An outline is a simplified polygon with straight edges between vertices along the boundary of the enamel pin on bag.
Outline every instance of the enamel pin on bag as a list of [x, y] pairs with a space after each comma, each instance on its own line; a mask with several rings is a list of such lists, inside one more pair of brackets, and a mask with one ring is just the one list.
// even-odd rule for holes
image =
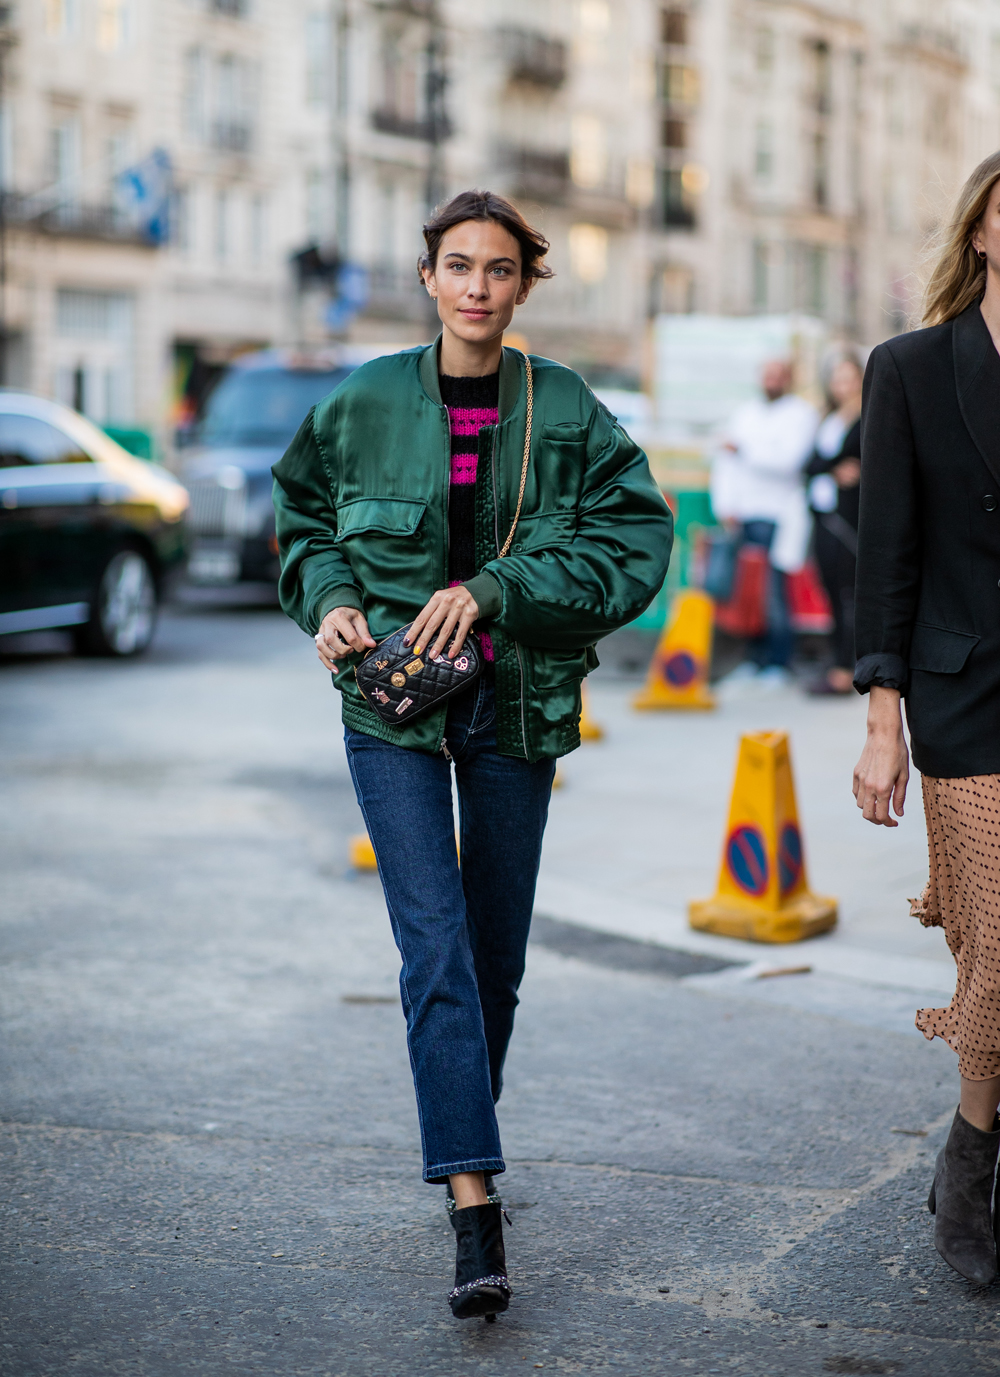
[[368, 652], [355, 671], [358, 686], [370, 706], [383, 721], [392, 725], [403, 725], [466, 688], [481, 675], [483, 664], [482, 654], [474, 633], [468, 635], [458, 656], [450, 661], [446, 651], [431, 660], [427, 653], [417, 654], [414, 646], [405, 646], [404, 639], [410, 624], [393, 633]]
[[[354, 670], [358, 686], [372, 710], [387, 724], [401, 726], [460, 692], [480, 676], [483, 666], [482, 652], [475, 636], [470, 631], [456, 659], [450, 660], [447, 653], [451, 646], [432, 660], [425, 654], [417, 654], [414, 646], [406, 646], [403, 641], [411, 623], [398, 629], [367, 653]], [[530, 361], [525, 354], [527, 396], [525, 438], [518, 501], [512, 525], [498, 557], [503, 559], [509, 551], [521, 511], [529, 463], [533, 407], [533, 379]], [[436, 635], [429, 638], [431, 644]]]

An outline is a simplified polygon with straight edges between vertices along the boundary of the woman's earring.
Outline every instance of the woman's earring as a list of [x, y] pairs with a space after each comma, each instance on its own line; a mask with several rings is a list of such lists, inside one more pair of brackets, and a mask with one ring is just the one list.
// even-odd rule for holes
[[985, 250], [979, 249], [981, 250], [977, 250], [978, 257], [985, 262], [987, 256]]

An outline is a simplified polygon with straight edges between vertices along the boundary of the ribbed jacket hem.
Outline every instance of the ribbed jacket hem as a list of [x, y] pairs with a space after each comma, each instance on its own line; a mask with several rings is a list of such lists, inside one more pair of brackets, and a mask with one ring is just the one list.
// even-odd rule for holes
[[321, 625], [323, 620], [328, 613], [338, 607], [350, 607], [360, 611], [364, 610], [360, 591], [352, 585], [340, 585], [329, 592], [318, 605], [316, 612], [317, 620], [317, 625]]

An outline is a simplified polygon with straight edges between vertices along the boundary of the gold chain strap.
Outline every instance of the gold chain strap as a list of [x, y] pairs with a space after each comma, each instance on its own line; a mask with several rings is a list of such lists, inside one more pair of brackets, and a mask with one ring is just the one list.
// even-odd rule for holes
[[502, 558], [507, 555], [518, 523], [523, 500], [529, 463], [533, 408], [533, 380], [531, 363], [527, 355], [524, 355], [526, 370], [527, 398], [526, 403], [526, 427], [523, 460], [518, 499], [512, 526], [498, 557]]

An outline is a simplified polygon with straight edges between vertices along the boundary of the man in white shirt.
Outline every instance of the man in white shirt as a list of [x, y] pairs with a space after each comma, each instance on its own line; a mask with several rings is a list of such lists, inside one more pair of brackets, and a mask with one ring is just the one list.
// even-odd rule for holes
[[767, 548], [771, 565], [767, 633], [747, 643], [750, 666], [779, 681], [786, 678], [794, 644], [787, 603], [785, 575], [800, 568], [805, 561], [809, 536], [809, 516], [801, 474], [813, 447], [820, 416], [809, 402], [791, 392], [793, 376], [790, 362], [782, 359], [767, 361], [762, 372], [762, 397], [743, 404], [732, 417], [712, 469], [711, 496], [715, 518], [738, 530], [743, 542]]

